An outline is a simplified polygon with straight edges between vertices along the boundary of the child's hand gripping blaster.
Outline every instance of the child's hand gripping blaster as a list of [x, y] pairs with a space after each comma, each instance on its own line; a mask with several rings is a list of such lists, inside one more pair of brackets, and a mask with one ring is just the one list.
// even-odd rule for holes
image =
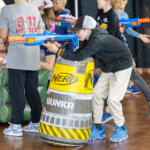
[[150, 18], [140, 18], [126, 19], [122, 18], [119, 22], [119, 26], [122, 27], [128, 27], [126, 28], [133, 27], [138, 27], [143, 23], [150, 23]]
[[14, 36], [14, 37], [12, 36], [8, 37], [8, 42], [13, 42], [22, 41], [24, 45], [29, 46], [37, 46], [41, 45], [47, 41], [58, 41], [73, 42], [71, 43], [75, 46], [73, 47], [77, 47], [78, 45], [78, 39], [77, 35], [73, 34], [67, 35], [61, 35], [49, 32], [50, 31], [45, 31], [44, 34], [24, 34], [21, 36]]

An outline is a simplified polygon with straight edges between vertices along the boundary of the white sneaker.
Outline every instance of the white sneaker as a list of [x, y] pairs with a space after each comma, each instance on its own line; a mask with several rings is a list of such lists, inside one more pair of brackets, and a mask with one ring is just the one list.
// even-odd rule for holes
[[29, 122], [29, 124], [27, 126], [23, 127], [23, 131], [25, 132], [34, 133], [38, 133], [39, 132], [38, 128], [39, 130], [39, 123], [35, 123]]
[[12, 136], [23, 136], [22, 127], [20, 124], [16, 124], [8, 123], [11, 125], [9, 127], [3, 130], [3, 134], [5, 135]]

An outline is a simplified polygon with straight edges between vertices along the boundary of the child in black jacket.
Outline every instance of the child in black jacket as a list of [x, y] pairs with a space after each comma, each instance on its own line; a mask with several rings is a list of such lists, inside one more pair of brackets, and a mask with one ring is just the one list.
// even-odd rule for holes
[[[127, 48], [124, 43], [120, 40], [111, 35], [109, 35], [107, 31], [100, 28], [96, 28], [96, 21], [92, 17], [88, 16], [81, 16], [78, 20], [75, 26], [75, 31], [78, 36], [80, 41], [84, 41], [82, 46], [74, 53], [70, 51], [64, 50], [61, 53], [63, 58], [75, 61], [79, 61], [89, 57], [93, 57], [97, 61], [96, 65], [102, 69], [102, 73], [94, 89], [93, 98], [93, 112], [94, 122], [91, 134], [90, 139], [101, 139], [105, 138], [105, 126], [101, 126], [101, 122], [103, 113], [104, 99], [108, 98], [108, 105], [112, 114], [116, 127], [116, 129], [113, 135], [110, 139], [111, 142], [120, 142], [128, 138], [127, 130], [124, 124], [125, 120], [123, 115], [121, 101], [124, 97], [126, 90], [130, 77], [132, 69], [132, 59], [130, 54]], [[60, 51], [56, 44], [46, 43], [42, 45], [47, 47], [51, 52], [60, 53]]]

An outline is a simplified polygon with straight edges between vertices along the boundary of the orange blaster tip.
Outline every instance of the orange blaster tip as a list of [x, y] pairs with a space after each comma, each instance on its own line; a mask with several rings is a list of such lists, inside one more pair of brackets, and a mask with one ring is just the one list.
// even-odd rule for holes
[[12, 42], [21, 41], [24, 43], [25, 43], [25, 38], [22, 36], [11, 36], [13, 37], [8, 37], [8, 42]]

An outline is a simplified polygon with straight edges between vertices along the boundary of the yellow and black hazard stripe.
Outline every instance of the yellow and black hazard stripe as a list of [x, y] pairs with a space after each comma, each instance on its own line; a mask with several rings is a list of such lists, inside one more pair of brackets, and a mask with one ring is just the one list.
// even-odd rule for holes
[[88, 129], [77, 129], [65, 128], [52, 126], [41, 123], [40, 122], [39, 129], [40, 133], [42, 133], [47, 135], [47, 134], [51, 136], [55, 136], [57, 137], [71, 139], [75, 139], [80, 140], [78, 139], [84, 140], [89, 139], [91, 130], [90, 128]]

